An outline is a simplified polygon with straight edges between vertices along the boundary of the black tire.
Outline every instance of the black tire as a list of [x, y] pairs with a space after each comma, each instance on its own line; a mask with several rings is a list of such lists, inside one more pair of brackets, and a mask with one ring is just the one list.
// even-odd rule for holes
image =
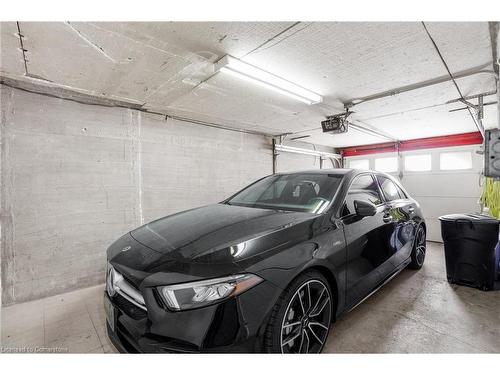
[[411, 262], [408, 266], [408, 268], [416, 270], [421, 269], [425, 260], [426, 250], [426, 232], [424, 226], [419, 226], [416, 233], [411, 255]]
[[[307, 271], [293, 280], [281, 295], [273, 309], [265, 334], [264, 343], [265, 351], [269, 353], [320, 353], [323, 348], [329, 333], [335, 306], [332, 293], [328, 282], [322, 274], [316, 271]], [[290, 340], [293, 336], [297, 339]]]

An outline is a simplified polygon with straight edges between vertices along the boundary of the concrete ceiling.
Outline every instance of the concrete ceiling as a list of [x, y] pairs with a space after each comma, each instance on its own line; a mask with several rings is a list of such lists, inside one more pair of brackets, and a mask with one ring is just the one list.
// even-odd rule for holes
[[[446, 71], [421, 23], [276, 23], [236, 22], [202, 23], [178, 22], [150, 23], [42, 23], [20, 22], [19, 26], [24, 44], [26, 64], [21, 51], [16, 22], [2, 22], [1, 27], [1, 75], [27, 81], [33, 77], [102, 97], [126, 100], [148, 109], [208, 122], [274, 134], [293, 133], [310, 136], [302, 141], [337, 147], [383, 142], [388, 140], [352, 129], [344, 135], [330, 135], [321, 133], [320, 122], [325, 116], [343, 111], [344, 102], [446, 76]], [[451, 81], [356, 105], [351, 119], [359, 125], [385, 133], [396, 139], [410, 139], [475, 131], [474, 124], [467, 110], [448, 112], [464, 105], [445, 103], [459, 96]], [[428, 23], [428, 28], [453, 73], [472, 69], [493, 70], [491, 41], [487, 23]], [[224, 74], [213, 74], [213, 63], [227, 53], [303, 86], [322, 95], [325, 102], [310, 106]], [[464, 96], [495, 90], [495, 78], [490, 72], [484, 72], [456, 80]], [[496, 105], [485, 107], [484, 123], [487, 128], [496, 126]], [[490, 96], [484, 101], [493, 101], [496, 97]]]

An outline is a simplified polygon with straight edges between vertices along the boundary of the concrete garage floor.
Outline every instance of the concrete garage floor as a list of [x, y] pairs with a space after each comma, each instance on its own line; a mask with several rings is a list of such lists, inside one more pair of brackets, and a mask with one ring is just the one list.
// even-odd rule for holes
[[333, 327], [325, 348], [325, 352], [366, 353], [463, 353], [488, 352], [500, 353], [500, 290], [485, 292], [476, 289], [449, 284], [446, 280], [446, 273], [443, 244], [428, 242], [426, 259], [423, 267], [420, 271], [405, 270], [362, 304], [339, 320]]
[[[491, 352], [500, 353], [500, 291], [483, 292], [470, 288], [447, 284], [442, 244], [428, 243], [428, 254], [424, 268], [417, 272], [406, 270], [361, 305], [338, 321], [333, 327], [324, 351], [330, 353], [452, 353]], [[2, 336], [1, 347], [6, 348], [38, 347], [47, 352], [51, 348], [60, 348], [60, 352], [93, 353], [111, 353], [116, 352], [108, 340], [105, 331], [105, 321], [102, 303], [103, 285], [98, 286], [22, 304], [13, 305], [2, 309]]]

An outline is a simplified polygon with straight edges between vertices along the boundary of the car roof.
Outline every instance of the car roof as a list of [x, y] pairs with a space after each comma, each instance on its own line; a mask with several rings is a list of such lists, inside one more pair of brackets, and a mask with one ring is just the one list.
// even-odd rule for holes
[[287, 172], [279, 172], [275, 175], [282, 175], [305, 174], [330, 174], [343, 175], [365, 173], [371, 173], [383, 175], [389, 175], [383, 172], [365, 169], [340, 168], [332, 168], [330, 169], [323, 169], [303, 170]]
[[287, 172], [281, 172], [275, 173], [278, 175], [283, 175], [304, 174], [333, 174], [344, 175], [354, 171], [354, 169], [340, 168], [334, 168], [330, 169], [321, 169], [303, 170]]
[[394, 176], [384, 172], [377, 171], [366, 169], [337, 168], [332, 168], [330, 169], [324, 169], [304, 170], [288, 172], [277, 173], [274, 175], [283, 175], [306, 174], [324, 174], [341, 176], [345, 180], [350, 180], [356, 176], [365, 173], [369, 173], [384, 176], [394, 181], [398, 182], [398, 186], [401, 187], [401, 183], [394, 178]]

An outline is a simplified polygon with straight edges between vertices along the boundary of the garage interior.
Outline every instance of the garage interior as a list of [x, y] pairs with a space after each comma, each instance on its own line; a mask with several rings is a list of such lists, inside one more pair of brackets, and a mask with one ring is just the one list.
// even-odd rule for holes
[[[447, 283], [439, 215], [482, 212], [480, 200], [484, 183], [484, 131], [499, 128], [498, 55], [498, 22], [43, 22], [1, 22], [0, 90], [1, 94], [1, 347], [58, 347], [73, 353], [111, 353], [116, 351], [107, 339], [102, 301], [107, 247], [121, 235], [152, 220], [187, 209], [221, 201], [260, 177], [281, 172], [344, 167], [373, 169], [393, 174], [422, 206], [428, 227], [427, 261], [420, 272], [406, 270], [333, 326], [324, 353], [459, 353], [500, 352], [500, 289], [487, 292]], [[316, 93], [321, 99], [307, 103], [243, 80], [217, 68], [224, 56], [230, 56]], [[338, 134], [324, 133], [321, 124], [328, 116], [348, 112], [349, 131]]]

